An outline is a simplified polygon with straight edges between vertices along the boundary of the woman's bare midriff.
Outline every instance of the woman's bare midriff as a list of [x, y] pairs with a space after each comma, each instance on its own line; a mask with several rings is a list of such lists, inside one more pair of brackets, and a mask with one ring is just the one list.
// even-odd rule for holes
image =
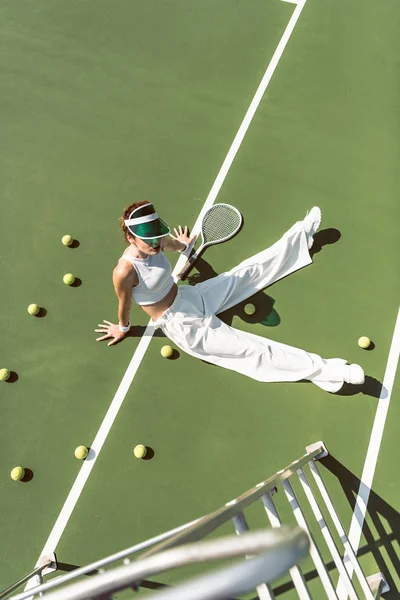
[[178, 288], [177, 284], [175, 282], [171, 289], [165, 297], [161, 300], [153, 304], [149, 305], [141, 305], [141, 307], [144, 311], [148, 315], [154, 320], [158, 319], [172, 304], [177, 294]]

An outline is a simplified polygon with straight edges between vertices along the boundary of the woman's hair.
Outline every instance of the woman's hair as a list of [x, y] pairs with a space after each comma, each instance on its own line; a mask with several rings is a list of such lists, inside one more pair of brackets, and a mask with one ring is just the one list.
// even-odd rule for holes
[[127, 236], [129, 235], [133, 237], [135, 237], [133, 235], [128, 229], [124, 222], [124, 220], [128, 220], [130, 216], [133, 211], [141, 206], [148, 204], [152, 204], [148, 201], [141, 201], [139, 202], [133, 203], [128, 206], [124, 209], [122, 217], [120, 217], [120, 226], [123, 232], [124, 236], [125, 239], [128, 240]]

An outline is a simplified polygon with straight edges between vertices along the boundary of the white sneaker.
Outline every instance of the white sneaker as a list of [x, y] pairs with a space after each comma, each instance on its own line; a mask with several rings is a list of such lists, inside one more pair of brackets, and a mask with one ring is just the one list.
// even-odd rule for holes
[[312, 246], [314, 241], [313, 235], [316, 233], [320, 226], [322, 218], [322, 214], [320, 208], [315, 205], [308, 213], [308, 210], [306, 216], [303, 220], [303, 226], [307, 236], [308, 246], [309, 250]]
[[365, 375], [363, 370], [361, 366], [356, 364], [351, 364], [349, 365], [345, 365], [344, 379], [346, 383], [357, 385], [362, 385], [365, 381]]

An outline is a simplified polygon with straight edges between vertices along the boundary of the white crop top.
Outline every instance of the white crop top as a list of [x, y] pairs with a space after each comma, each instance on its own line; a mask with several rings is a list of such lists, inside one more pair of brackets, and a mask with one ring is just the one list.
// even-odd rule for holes
[[139, 281], [138, 285], [132, 288], [132, 299], [139, 305], [151, 305], [163, 299], [168, 293], [174, 284], [174, 280], [171, 274], [172, 268], [170, 263], [161, 250], [157, 255], [148, 255], [145, 259], [135, 258], [125, 254], [121, 258], [128, 260], [135, 268], [137, 272]]

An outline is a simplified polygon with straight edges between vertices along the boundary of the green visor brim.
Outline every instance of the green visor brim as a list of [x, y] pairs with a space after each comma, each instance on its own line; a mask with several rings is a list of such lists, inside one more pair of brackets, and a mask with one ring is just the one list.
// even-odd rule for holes
[[162, 237], [169, 235], [170, 229], [162, 220], [158, 218], [158, 219], [144, 223], [136, 225], [132, 225], [128, 226], [129, 231], [134, 235], [143, 239]]

